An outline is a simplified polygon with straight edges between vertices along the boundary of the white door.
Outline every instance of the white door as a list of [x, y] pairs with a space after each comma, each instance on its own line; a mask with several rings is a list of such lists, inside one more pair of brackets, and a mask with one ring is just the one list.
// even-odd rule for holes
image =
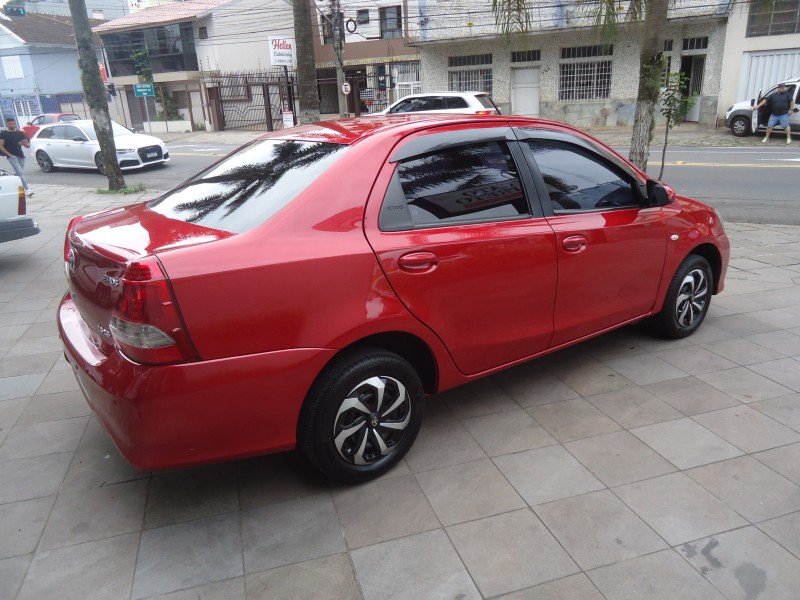
[[511, 113], [514, 115], [519, 115], [539, 117], [540, 93], [540, 68], [522, 68], [520, 69], [512, 69], [512, 82]]

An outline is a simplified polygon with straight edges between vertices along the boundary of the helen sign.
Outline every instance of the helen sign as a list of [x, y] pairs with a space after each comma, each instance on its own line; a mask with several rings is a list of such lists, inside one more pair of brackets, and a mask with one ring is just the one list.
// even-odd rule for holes
[[295, 43], [293, 38], [269, 37], [268, 40], [271, 66], [294, 66], [295, 62], [294, 49]]

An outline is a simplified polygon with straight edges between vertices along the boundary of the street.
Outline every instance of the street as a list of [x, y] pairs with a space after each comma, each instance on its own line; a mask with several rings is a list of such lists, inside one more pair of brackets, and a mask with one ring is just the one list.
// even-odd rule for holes
[[[719, 210], [725, 221], [800, 225], [800, 204], [797, 200], [798, 169], [800, 169], [800, 140], [788, 147], [779, 139], [775, 139], [765, 147], [737, 147], [703, 148], [671, 146], [666, 152], [666, 164], [663, 179], [679, 193], [707, 202]], [[124, 172], [124, 178], [130, 187], [140, 183], [150, 190], [165, 190], [184, 180], [237, 147], [233, 144], [190, 143], [178, 141], [168, 144], [172, 161], [166, 166]], [[98, 172], [68, 169], [48, 174], [42, 173], [31, 158], [26, 168], [26, 175], [32, 187], [42, 184], [77, 186], [95, 185], [99, 188], [106, 187], [107, 179]], [[653, 143], [648, 171], [653, 176], [657, 176], [660, 169], [661, 147]], [[627, 157], [627, 147], [613, 146], [621, 154]]]

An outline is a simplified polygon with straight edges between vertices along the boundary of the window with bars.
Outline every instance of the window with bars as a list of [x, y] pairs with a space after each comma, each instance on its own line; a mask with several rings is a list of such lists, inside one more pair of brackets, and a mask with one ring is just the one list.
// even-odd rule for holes
[[588, 58], [613, 55], [613, 45], [596, 45], [592, 46], [566, 47], [561, 48], [561, 59], [569, 59]]
[[535, 62], [541, 60], [541, 54], [540, 50], [528, 50], [526, 51], [516, 51], [512, 52], [511, 57], [511, 63], [528, 62]]
[[402, 27], [402, 15], [401, 6], [379, 8], [380, 20], [380, 34], [382, 39], [391, 38], [399, 38], [403, 36]]
[[750, 3], [746, 37], [750, 37], [800, 33], [800, 0], [771, 0], [773, 1], [752, 2]]
[[684, 51], [693, 50], [708, 49], [708, 37], [695, 37], [693, 38], [684, 38], [682, 44], [682, 48]]
[[663, 51], [666, 52], [671, 52], [673, 49], [673, 40], [671, 39], [666, 39], [668, 40], [664, 40], [664, 46]]
[[2, 56], [2, 63], [4, 74], [6, 79], [20, 79], [24, 78], [24, 74], [22, 64], [19, 56], [15, 55], [10, 56]]
[[448, 89], [452, 91], [483, 91], [492, 94], [492, 69], [488, 68], [477, 69], [452, 70], [448, 72]]
[[[35, 100], [22, 99], [24, 100], [14, 100], [13, 104], [16, 115], [19, 120], [26, 121], [39, 113], [37, 103]], [[2, 126], [6, 126], [4, 122]]]
[[465, 67], [492, 64], [492, 54], [481, 54], [479, 55], [455, 56], [448, 57], [448, 67], [452, 68], [457, 67]]
[[370, 20], [369, 19], [369, 9], [361, 9], [357, 11], [357, 24], [368, 24]]
[[198, 28], [198, 38], [201, 39], [208, 39], [208, 31], [207, 27], [202, 26]]
[[564, 63], [560, 64], [559, 95], [559, 100], [580, 100], [605, 99], [610, 97], [610, 86], [612, 70], [612, 61], [598, 61], [594, 62], [586, 62]]

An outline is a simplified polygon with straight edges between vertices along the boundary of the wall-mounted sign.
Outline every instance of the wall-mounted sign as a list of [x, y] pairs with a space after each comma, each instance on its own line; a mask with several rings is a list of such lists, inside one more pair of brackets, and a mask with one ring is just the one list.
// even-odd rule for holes
[[271, 66], [295, 66], [295, 42], [294, 38], [269, 37], [268, 40]]

